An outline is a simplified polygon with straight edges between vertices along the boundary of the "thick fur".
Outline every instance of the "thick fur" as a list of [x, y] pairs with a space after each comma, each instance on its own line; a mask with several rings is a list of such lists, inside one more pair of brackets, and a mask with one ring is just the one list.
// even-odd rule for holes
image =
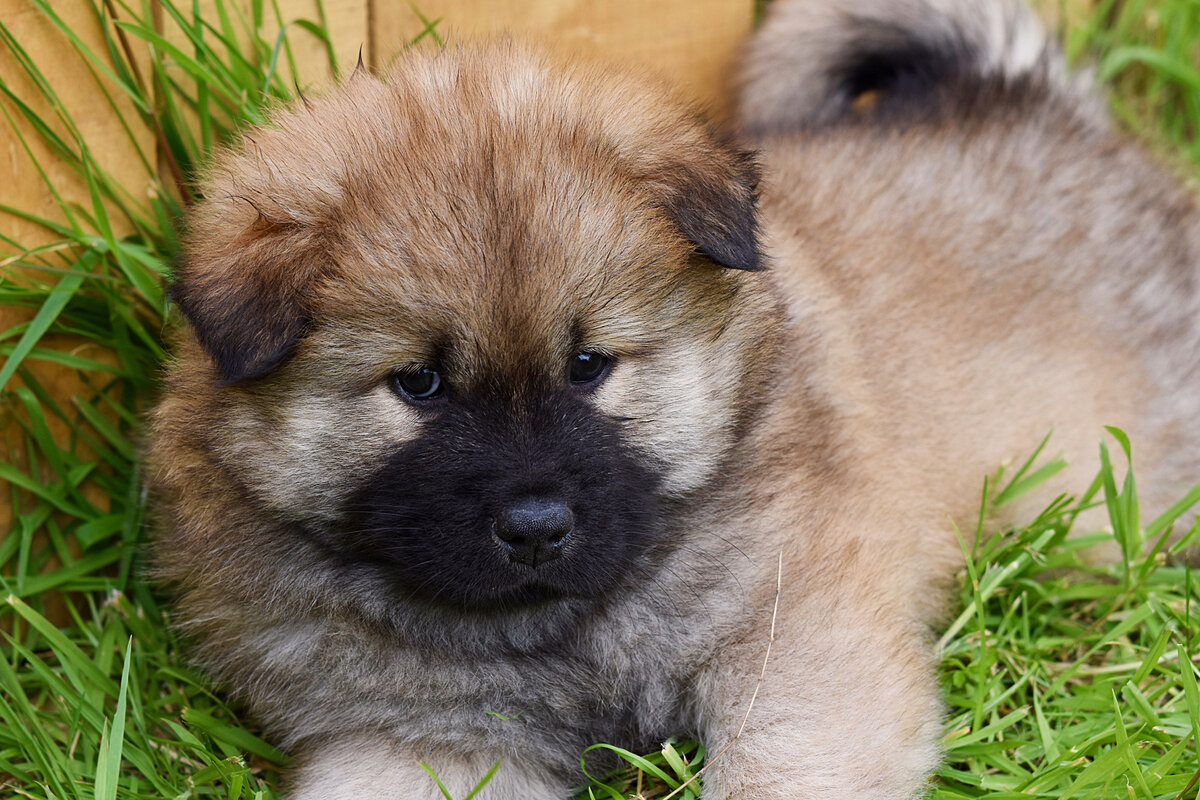
[[[968, 530], [984, 474], [1031, 449], [1049, 430], [1076, 466], [1053, 489], [1085, 486], [1104, 423], [1132, 432], [1151, 503], [1163, 503], [1200, 476], [1200, 229], [1193, 200], [1112, 131], [1024, 10], [1008, 0], [778, 3], [748, 53], [742, 101], [744, 142], [760, 152], [763, 184], [746, 156], [706, 129], [663, 88], [501, 43], [408, 56], [382, 81], [359, 73], [338, 93], [282, 115], [215, 161], [174, 291], [187, 318], [149, 448], [160, 575], [178, 591], [177, 615], [210, 670], [297, 756], [292, 798], [439, 798], [421, 760], [459, 797], [498, 759], [504, 763], [481, 798], [565, 798], [579, 781], [578, 752], [599, 740], [637, 748], [674, 734], [699, 734], [714, 754], [737, 734], [764, 659], [782, 557], [777, 634], [759, 697], [742, 736], [707, 773], [705, 799], [914, 798], [937, 761], [940, 709], [928, 640], [960, 563], [954, 524]], [[497, 509], [532, 495], [568, 504], [576, 524], [560, 558], [533, 569], [509, 562], [488, 531]], [[421, 402], [396, 391], [392, 376], [417, 367], [437, 368], [448, 388]], [[612, 358], [611, 374], [586, 387], [568, 381], [567, 362], [581, 350]]]
[[754, 37], [743, 58], [738, 102], [742, 129], [758, 133], [835, 124], [844, 120], [857, 100], [870, 93], [883, 107], [907, 113], [927, 113], [939, 94], [964, 82], [1010, 84], [1035, 79], [1039, 84], [1073, 93], [1075, 110], [1103, 120], [1102, 106], [1087, 88], [1088, 74], [1069, 74], [1057, 48], [1023, 0], [987, 0], [975, 4], [962, 0], [863, 0], [859, 2], [802, 0], [770, 4], [769, 20]]

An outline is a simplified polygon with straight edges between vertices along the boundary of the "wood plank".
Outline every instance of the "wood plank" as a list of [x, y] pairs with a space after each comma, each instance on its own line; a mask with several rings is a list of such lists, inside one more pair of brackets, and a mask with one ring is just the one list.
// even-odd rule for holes
[[[559, 46], [654, 70], [669, 79], [697, 100], [709, 106], [719, 106], [726, 94], [731, 64], [739, 46], [753, 26], [753, 2], [749, 0], [657, 0], [653, 2], [596, 2], [592, 0], [423, 0], [416, 5], [428, 19], [442, 18], [437, 30], [446, 38], [472, 38], [505, 30], [541, 38]], [[372, 0], [371, 37], [374, 69], [387, 64], [424, 26], [407, 2]]]
[[[0, 0], [0, 17], [37, 64], [75, 122], [82, 135], [104, 170], [131, 189], [134, 195], [143, 197], [150, 184], [150, 173], [137, 154], [140, 147], [151, 165], [154, 161], [153, 136], [134, 125], [135, 134], [132, 140], [121, 126], [114, 112], [101, 97], [96, 81], [88, 73], [84, 59], [76, 53], [62, 34], [27, 0]], [[0, 119], [0, 202], [62, 222], [51, 192], [43, 183], [36, 168], [5, 120]], [[20, 124], [20, 131], [29, 138], [30, 149], [67, 201], [84, 201], [88, 196], [85, 181], [73, 173], [67, 165], [53, 157], [49, 148], [36, 138], [28, 125]], [[103, 33], [89, 3], [55, 3], [56, 12], [89, 46], [104, 54]], [[6, 50], [0, 53], [0, 73], [22, 98], [47, 119], [53, 119], [49, 104], [40, 98], [34, 86]], [[42, 228], [0, 213], [0, 232], [30, 246], [54, 239]], [[107, 80], [104, 85], [115, 98], [120, 113], [136, 118], [132, 104]], [[60, 136], [66, 134], [65, 125], [55, 122], [53, 126]]]

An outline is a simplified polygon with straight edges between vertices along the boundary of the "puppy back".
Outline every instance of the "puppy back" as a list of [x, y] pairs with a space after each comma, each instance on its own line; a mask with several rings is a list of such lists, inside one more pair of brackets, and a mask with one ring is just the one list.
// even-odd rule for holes
[[1091, 111], [1088, 115], [1100, 121], [1104, 114], [1091, 98], [1088, 75], [1071, 76], [1058, 49], [1023, 0], [791, 0], [772, 3], [766, 22], [746, 46], [739, 78], [738, 116], [743, 131], [753, 136], [800, 128], [824, 127], [864, 116], [872, 120], [913, 121], [949, 110], [960, 114], [962, 104], [991, 103], [996, 93], [1029, 90], [1057, 95]]

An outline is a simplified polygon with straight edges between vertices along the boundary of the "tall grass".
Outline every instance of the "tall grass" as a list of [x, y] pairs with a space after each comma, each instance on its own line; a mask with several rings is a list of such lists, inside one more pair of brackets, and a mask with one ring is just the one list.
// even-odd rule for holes
[[[317, 19], [286, 19], [273, 3], [214, 0], [204, 18], [190, 5], [163, 0], [157, 23], [148, 2], [96, 0], [91, 7], [102, 33], [101, 46], [90, 47], [60, 18], [50, 0], [29, 0], [87, 65], [97, 96], [118, 118], [151, 185], [148, 194], [113, 179], [40, 68], [46, 55], [30, 53], [0, 19], [0, 43], [23, 73], [20, 83], [0, 74], [0, 113], [57, 204], [50, 218], [2, 204], [0, 211], [39, 226], [50, 243], [32, 247], [5, 237], [0, 244], [0, 304], [25, 311], [0, 336], [0, 418], [10, 417], [0, 475], [14, 510], [12, 527], [0, 540], [0, 794], [34, 798], [271, 797], [286, 756], [260, 739], [184, 660], [155, 595], [135, 569], [144, 524], [136, 445], [141, 415], [151, 401], [164, 351], [161, 335], [167, 307], [162, 284], [178, 251], [178, 219], [195, 194], [190, 179], [207, 154], [241, 125], [260, 121], [271, 105], [289, 100], [302, 74], [293, 51], [293, 37], [318, 37], [334, 75], [338, 66], [319, 3]], [[1136, 487], [1106, 460], [1105, 471], [1074, 500], [1064, 497], [1027, 527], [990, 538], [969, 553], [961, 613], [942, 643], [944, 681], [951, 714], [945, 738], [948, 760], [931, 789], [933, 797], [1195, 797], [1200, 700], [1194, 664], [1193, 580], [1188, 570], [1164, 559], [1172, 514], [1145, 524], [1137, 518]], [[1197, 0], [1102, 0], [1064, 31], [1071, 55], [1093, 60], [1114, 89], [1116, 114], [1129, 125], [1200, 164], [1194, 133], [1200, 101], [1195, 65], [1200, 26]], [[682, 787], [704, 757], [699, 744], [675, 742], [648, 756], [625, 754], [631, 768], [583, 790], [580, 797], [687, 797], [697, 786]], [[1066, 539], [1066, 532], [1081, 507], [1107, 502], [1114, 532]], [[1116, 535], [1128, 557], [1110, 570], [1080, 567], [1080, 547]], [[995, 481], [986, 503], [1005, 502], [1048, 473], [1032, 465]], [[73, 203], [36, 156], [42, 146], [80, 179], [87, 199]], [[70, 395], [46, 383], [46, 365], [74, 378]], [[1200, 499], [1195, 490], [1172, 513]]]

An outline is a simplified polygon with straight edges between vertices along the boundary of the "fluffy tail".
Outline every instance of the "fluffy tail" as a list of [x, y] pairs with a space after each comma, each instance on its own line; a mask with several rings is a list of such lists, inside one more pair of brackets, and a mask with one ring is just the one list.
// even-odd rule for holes
[[950, 88], [1030, 82], [1075, 92], [1087, 79], [1071, 79], [1058, 50], [1023, 0], [774, 0], [764, 25], [750, 41], [742, 66], [739, 108], [742, 127], [749, 133], [837, 123], [865, 105], [880, 113], [895, 113], [937, 105]]

